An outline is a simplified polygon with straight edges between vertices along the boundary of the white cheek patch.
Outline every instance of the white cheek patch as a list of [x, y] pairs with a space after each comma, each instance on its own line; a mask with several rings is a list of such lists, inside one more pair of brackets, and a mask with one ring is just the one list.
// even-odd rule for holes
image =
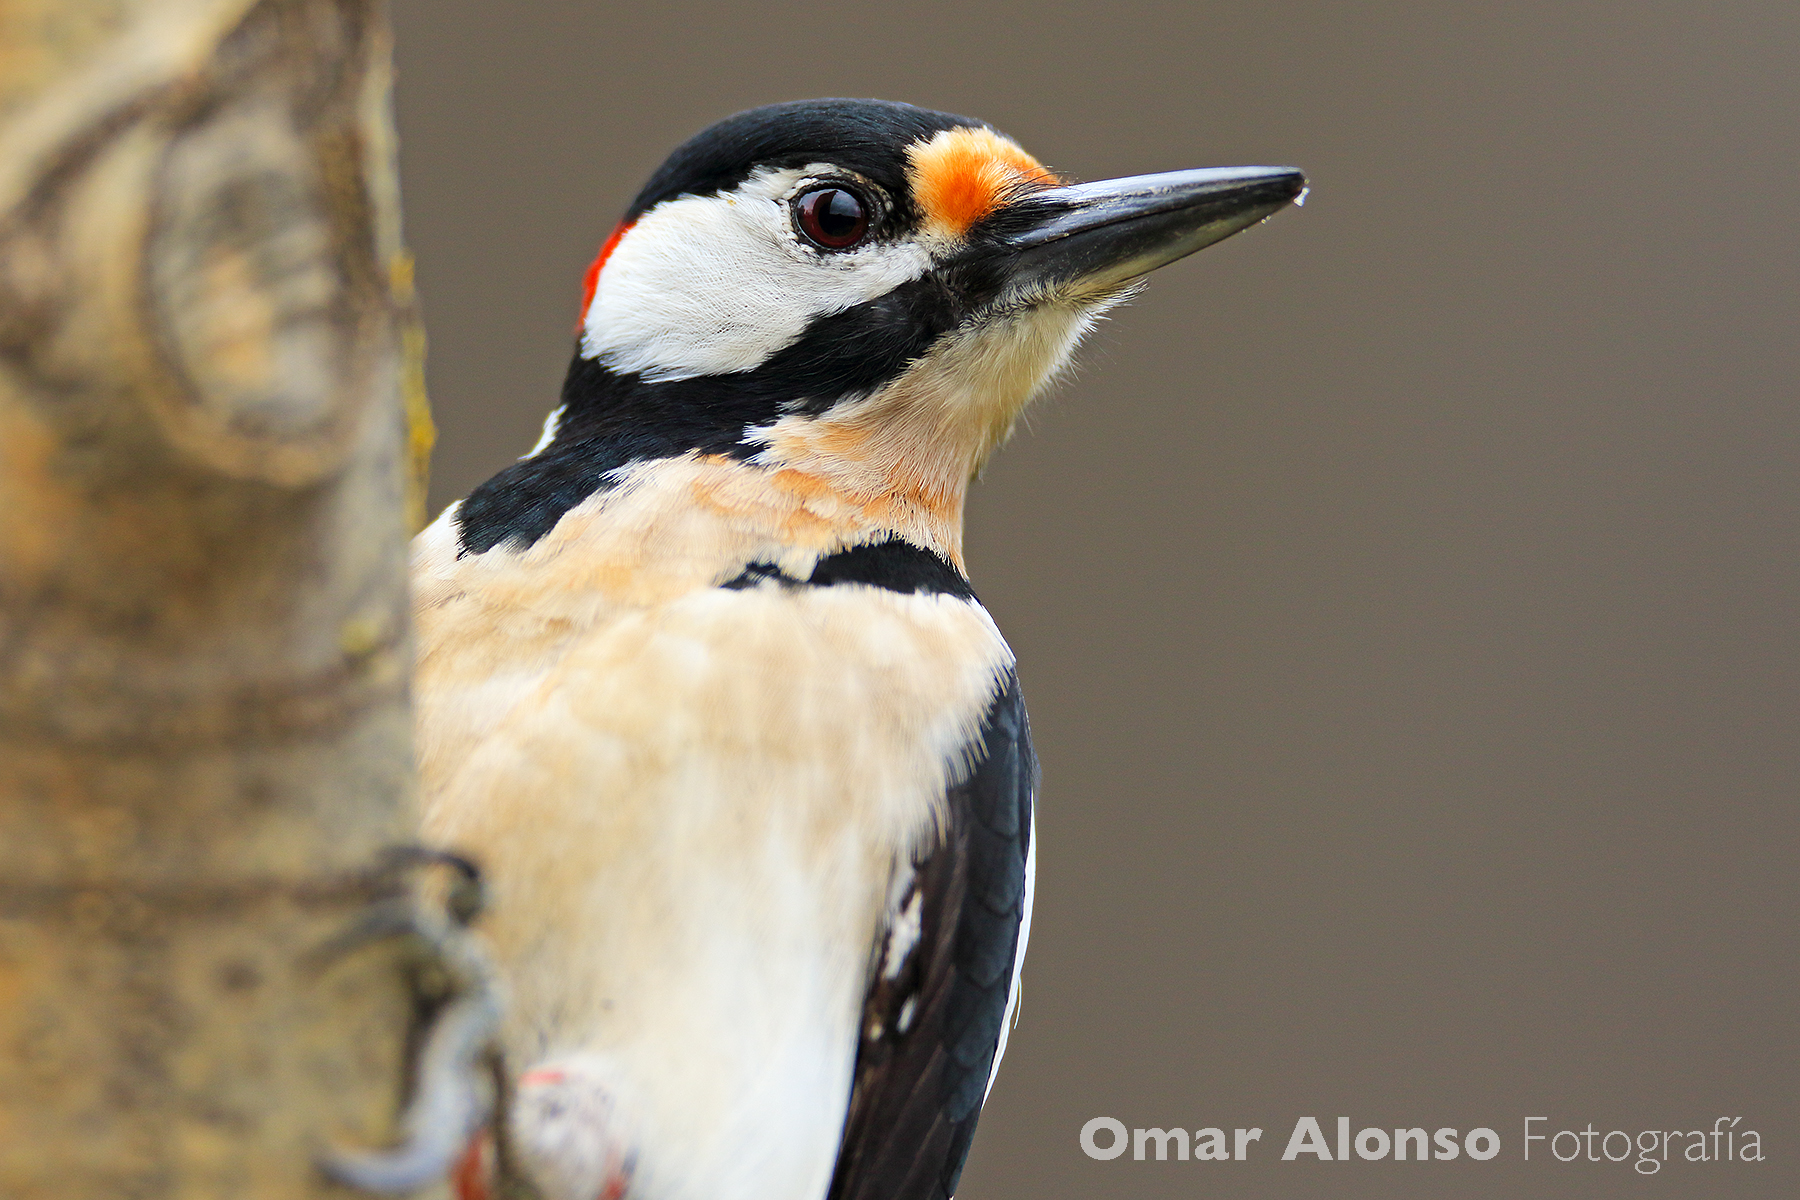
[[808, 178], [836, 173], [824, 164], [803, 170], [761, 170], [731, 193], [714, 196], [685, 196], [659, 204], [634, 224], [608, 258], [584, 322], [582, 352], [615, 370], [663, 381], [751, 370], [797, 340], [811, 321], [868, 302], [923, 274], [932, 263], [927, 249], [911, 242], [877, 243], [849, 252], [826, 254], [804, 245], [792, 227], [788, 204], [798, 185]]

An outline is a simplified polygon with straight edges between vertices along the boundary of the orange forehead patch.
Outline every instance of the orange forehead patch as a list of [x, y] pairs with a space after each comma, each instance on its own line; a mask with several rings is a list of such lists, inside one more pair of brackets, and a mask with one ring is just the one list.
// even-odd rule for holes
[[964, 127], [945, 131], [908, 148], [912, 194], [932, 231], [956, 237], [1020, 192], [1058, 183], [1057, 177], [1013, 141], [989, 129]]

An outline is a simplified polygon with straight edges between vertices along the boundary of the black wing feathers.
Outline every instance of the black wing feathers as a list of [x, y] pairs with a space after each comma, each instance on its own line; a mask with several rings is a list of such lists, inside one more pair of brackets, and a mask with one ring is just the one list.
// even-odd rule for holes
[[[1017, 943], [1024, 915], [1025, 875], [1037, 770], [1017, 678], [1010, 673], [988, 713], [971, 776], [947, 793], [947, 826], [943, 838], [915, 863], [911, 888], [895, 908], [902, 917], [916, 900], [919, 937], [902, 963], [893, 964], [888, 945], [876, 957], [865, 1008], [852, 1097], [829, 1200], [946, 1200], [953, 1195], [972, 1139], [1006, 1014]], [[908, 921], [897, 919], [889, 940], [908, 932]]]

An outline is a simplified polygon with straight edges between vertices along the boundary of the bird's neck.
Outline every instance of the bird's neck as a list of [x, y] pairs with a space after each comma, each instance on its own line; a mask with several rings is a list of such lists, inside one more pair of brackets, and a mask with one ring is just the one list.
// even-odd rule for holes
[[771, 486], [826, 497], [846, 508], [860, 527], [896, 535], [935, 551], [962, 568], [963, 517], [968, 485], [989, 451], [1005, 432], [982, 434], [940, 398], [897, 387], [839, 405], [820, 415], [787, 415], [754, 432], [751, 465], [771, 472]]
[[1065, 360], [1091, 319], [1086, 309], [1034, 309], [947, 336], [895, 378], [868, 394], [839, 401], [818, 412], [789, 412], [751, 431], [750, 442], [760, 449], [749, 461], [794, 473], [854, 504], [868, 521], [939, 552], [961, 566], [963, 510], [969, 484], [1012, 431], [1022, 411]]
[[[526, 497], [553, 491], [562, 510], [616, 508], [605, 495], [624, 487], [658, 495], [658, 506], [692, 506], [753, 537], [803, 553], [826, 552], [895, 535], [936, 552], [961, 568], [964, 506], [969, 482], [1008, 436], [1026, 404], [1061, 363], [1087, 324], [1087, 313], [1074, 309], [1031, 314], [946, 336], [886, 382], [844, 397], [808, 395], [764, 372], [660, 381], [612, 371], [594, 359], [577, 358], [570, 371], [553, 432], [535, 454], [472, 495], [465, 507], [476, 521], [488, 520], [477, 511], [500, 503], [523, 508]], [[529, 509], [543, 534], [562, 514]]]

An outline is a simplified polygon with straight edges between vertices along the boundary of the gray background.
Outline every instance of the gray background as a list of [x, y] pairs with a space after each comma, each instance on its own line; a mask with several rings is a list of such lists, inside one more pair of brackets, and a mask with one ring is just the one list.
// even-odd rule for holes
[[[431, 338], [430, 383], [442, 434], [433, 499], [441, 505], [530, 447], [566, 368], [582, 270], [641, 180], [680, 139], [734, 109], [804, 95], [883, 95], [987, 118], [1060, 170], [1086, 178], [1201, 165], [1293, 162], [1314, 177], [1309, 205], [1166, 271], [1089, 343], [1079, 375], [1044, 404], [972, 496], [968, 555], [977, 588], [1018, 651], [1044, 765], [1040, 889], [1022, 1017], [961, 1190], [963, 1197], [1792, 1196], [1800, 1193], [1795, 1020], [1797, 353], [1795, 198], [1800, 126], [1800, 4], [1781, 2], [707, 6], [397, 0], [404, 183]], [[1763, 1132], [1765, 1164], [1673, 1164], [1649, 1179], [1618, 1166], [1518, 1161], [1520, 1118], [1544, 1114], [1555, 1128], [1690, 1128], [1723, 1113]], [[1492, 1163], [1279, 1163], [1286, 1134], [1301, 1114], [1362, 1125], [1496, 1126], [1506, 1147]], [[1244, 1164], [1089, 1162], [1076, 1131], [1096, 1114], [1138, 1125], [1262, 1125], [1265, 1140]]]

